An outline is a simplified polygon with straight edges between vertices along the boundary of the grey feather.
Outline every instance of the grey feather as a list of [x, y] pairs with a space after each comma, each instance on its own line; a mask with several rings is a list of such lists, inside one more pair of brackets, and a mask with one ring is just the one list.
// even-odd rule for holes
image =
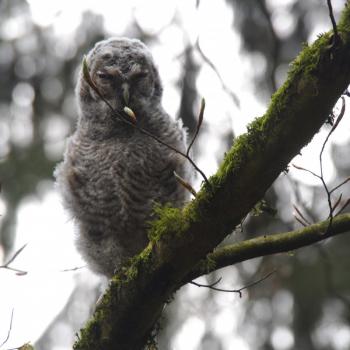
[[[80, 72], [76, 90], [79, 109], [79, 117], [75, 133], [69, 138], [63, 162], [57, 166], [55, 173], [58, 187], [62, 195], [64, 204], [76, 222], [77, 228], [77, 247], [89, 265], [94, 271], [110, 277], [120, 265], [143, 249], [148, 244], [147, 231], [155, 203], [170, 203], [175, 206], [182, 206], [188, 198], [188, 192], [174, 179], [173, 170], [188, 180], [191, 173], [187, 160], [168, 148], [130, 126], [117, 119], [108, 107], [86, 82]], [[165, 112], [161, 105], [162, 88], [158, 72], [149, 51], [145, 45], [136, 39], [112, 38], [96, 44], [86, 57], [91, 76], [103, 95], [114, 108], [121, 111], [126, 106], [124, 89], [128, 89], [128, 106], [135, 113], [138, 125], [155, 135], [168, 144], [184, 152], [186, 148], [186, 135], [180, 122], [172, 120]]]

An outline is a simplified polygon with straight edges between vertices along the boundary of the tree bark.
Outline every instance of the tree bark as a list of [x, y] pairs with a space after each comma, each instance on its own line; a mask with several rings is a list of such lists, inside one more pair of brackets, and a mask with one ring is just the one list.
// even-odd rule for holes
[[182, 284], [187, 283], [196, 278], [227, 266], [233, 265], [237, 263], [258, 257], [292, 251], [299, 248], [308, 246], [335, 236], [341, 234], [350, 233], [350, 214], [344, 214], [334, 217], [332, 224], [332, 229], [327, 232], [329, 225], [329, 220], [313, 224], [298, 230], [280, 233], [263, 235], [258, 237], [222, 247], [207, 255], [206, 259], [202, 260], [186, 277]]
[[[312, 138], [329, 116], [335, 103], [350, 83], [350, 8], [348, 0], [338, 27], [341, 40], [336, 42], [330, 32], [323, 35], [311, 46], [306, 46], [292, 64], [287, 81], [273, 96], [269, 107], [265, 115], [255, 120], [248, 128], [248, 132], [238, 138], [226, 156], [217, 173], [209, 179], [211, 185], [205, 184], [195, 199], [182, 209], [168, 208], [158, 209], [159, 219], [153, 222], [150, 232], [150, 242], [147, 248], [112, 278], [108, 289], [98, 306], [92, 318], [81, 332], [80, 339], [74, 344], [74, 349], [84, 350], [141, 349], [145, 344], [156, 321], [161, 313], [163, 306], [182, 283], [197, 264], [203, 259], [239, 224], [242, 219], [263, 196], [265, 192], [282, 171], [286, 170], [289, 162]], [[260, 255], [264, 255], [263, 248]]]

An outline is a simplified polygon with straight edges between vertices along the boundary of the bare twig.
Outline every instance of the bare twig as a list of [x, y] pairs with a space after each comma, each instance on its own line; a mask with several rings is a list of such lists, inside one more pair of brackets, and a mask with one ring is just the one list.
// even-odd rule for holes
[[332, 193], [341, 187], [345, 184], [350, 181], [350, 177], [347, 178], [342, 182], [338, 185], [333, 188], [330, 192], [331, 193]]
[[293, 193], [298, 204], [298, 206], [302, 208], [303, 212], [307, 214], [308, 218], [310, 218], [309, 222], [316, 222], [319, 220], [318, 219], [304, 201], [301, 195], [300, 183], [293, 179], [289, 176], [287, 176], [287, 180], [291, 183]]
[[341, 99], [342, 101], [342, 107], [340, 112], [333, 126], [327, 136], [322, 146], [321, 151], [319, 156], [320, 172], [321, 175], [320, 178], [327, 195], [327, 199], [329, 208], [329, 225], [327, 229], [327, 233], [329, 231], [332, 225], [333, 219], [334, 208], [332, 205], [331, 197], [332, 191], [329, 190], [323, 176], [323, 160], [322, 158], [325, 147], [330, 137], [334, 131], [335, 131], [343, 117], [345, 113], [345, 99], [342, 95]]
[[335, 43], [337, 39], [338, 41], [339, 36], [338, 34], [336, 22], [334, 17], [332, 5], [331, 0], [327, 0], [327, 3], [329, 11], [329, 15], [332, 23], [335, 40], [334, 41]]
[[84, 266], [80, 266], [72, 268], [61, 270], [61, 272], [70, 272], [79, 270], [87, 267], [87, 265], [82, 265]]
[[[339, 114], [327, 136], [322, 145], [321, 150], [319, 155], [319, 159], [320, 175], [319, 175], [312, 171], [299, 166], [293, 165], [296, 169], [305, 171], [309, 173], [320, 180], [325, 191], [326, 192], [329, 211], [328, 217], [329, 221], [328, 227], [325, 233], [328, 233], [332, 225], [334, 216], [334, 212], [340, 203], [342, 196], [341, 195], [333, 206], [332, 201], [332, 193], [338, 189], [349, 181], [350, 181], [350, 177], [349, 177], [339, 184], [332, 189], [329, 189], [326, 183], [324, 178], [323, 165], [323, 155], [326, 145], [328, 142], [331, 135], [335, 131], [343, 117], [345, 113], [345, 98], [341, 95], [342, 106]], [[345, 204], [337, 214], [339, 214], [349, 203], [345, 203]], [[302, 217], [301, 213], [296, 209], [301, 217]], [[297, 221], [301, 222], [300, 220]]]
[[10, 323], [7, 335], [4, 341], [0, 344], [0, 348], [7, 343], [8, 340], [10, 336], [12, 328], [13, 319], [14, 309], [12, 309], [11, 314]]
[[350, 203], [350, 197], [339, 210], [334, 216], [334, 217], [339, 215]]
[[321, 177], [314, 172], [308, 169], [298, 166], [294, 164], [292, 164], [293, 167], [299, 170], [301, 170], [309, 173], [315, 177], [318, 177], [316, 178], [321, 179]]
[[236, 94], [234, 94], [230, 88], [228, 88], [218, 70], [214, 64], [205, 54], [202, 50], [199, 44], [199, 40], [197, 39], [195, 46], [195, 47], [197, 51], [201, 56], [204, 61], [208, 64], [213, 71], [214, 71], [218, 78], [224, 91], [231, 97], [235, 104], [238, 108], [240, 107], [240, 103], [239, 99]]
[[192, 284], [196, 286], [201, 287], [211, 288], [217, 285], [222, 279], [222, 277], [220, 277], [220, 278], [211, 284], [207, 285], [198, 283], [193, 281], [190, 282], [190, 284]]
[[270, 276], [276, 272], [276, 270], [274, 270], [269, 273], [260, 279], [256, 281], [254, 281], [245, 286], [244, 286], [239, 289], [224, 289], [215, 287], [221, 280], [221, 278], [215, 282], [209, 285], [201, 284], [193, 281], [189, 282], [189, 283], [194, 285], [198, 287], [204, 287], [215, 291], [231, 293], [238, 293], [240, 298], [242, 297], [242, 291], [258, 284], [270, 277]]
[[27, 243], [26, 243], [18, 250], [15, 253], [5, 264], [0, 266], [0, 268], [11, 270], [16, 272], [16, 274], [20, 276], [28, 274], [27, 273], [27, 271], [25, 271], [8, 266], [18, 257], [18, 256], [24, 249], [27, 245]]
[[336, 208], [337, 208], [341, 201], [342, 197], [342, 192], [333, 206], [332, 209], [333, 214]]
[[308, 226], [303, 220], [302, 222], [302, 219], [295, 215], [293, 215], [296, 220], [303, 226], [305, 227]]
[[296, 205], [293, 205], [294, 208], [298, 214], [303, 220], [303, 221], [309, 225], [311, 225], [311, 224], [305, 217], [297, 207]]
[[97, 94], [101, 99], [110, 109], [112, 112], [118, 119], [136, 129], [143, 134], [148, 136], [164, 146], [168, 148], [187, 159], [195, 169], [203, 178], [208, 187], [211, 188], [211, 186], [206, 176], [203, 171], [199, 168], [189, 155], [186, 154], [172, 146], [163, 141], [162, 140], [145, 129], [130, 121], [130, 116], [127, 118], [121, 113], [118, 111], [105, 99], [92, 79], [90, 75], [86, 59], [84, 56], [83, 61], [83, 74], [84, 78], [90, 86]]
[[200, 111], [199, 113], [197, 125], [195, 133], [188, 147], [186, 152], [186, 156], [189, 156], [190, 150], [194, 143], [197, 137], [201, 127], [203, 121], [205, 106], [205, 101], [203, 97], [201, 101]]

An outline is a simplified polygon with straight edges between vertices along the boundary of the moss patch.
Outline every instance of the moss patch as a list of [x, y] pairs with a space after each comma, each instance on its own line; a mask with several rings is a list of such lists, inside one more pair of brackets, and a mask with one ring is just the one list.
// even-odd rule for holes
[[183, 215], [183, 210], [178, 208], [171, 207], [169, 204], [164, 206], [156, 206], [154, 210], [155, 213], [158, 218], [150, 223], [150, 229], [148, 233], [148, 236], [151, 242], [156, 242], [160, 240], [160, 238], [164, 238], [165, 232], [167, 235], [171, 235], [171, 233], [180, 233], [187, 229], [189, 225], [186, 215]]

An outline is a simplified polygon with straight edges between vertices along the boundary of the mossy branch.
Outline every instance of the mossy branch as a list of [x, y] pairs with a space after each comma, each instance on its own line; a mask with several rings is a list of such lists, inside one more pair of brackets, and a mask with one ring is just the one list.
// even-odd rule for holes
[[217, 173], [210, 178], [210, 191], [207, 184], [203, 185], [196, 198], [183, 209], [165, 208], [158, 211], [159, 219], [153, 222], [150, 234], [151, 241], [146, 249], [112, 279], [109, 287], [98, 306], [92, 318], [81, 332], [80, 339], [74, 344], [74, 349], [84, 350], [141, 349], [145, 343], [166, 302], [194, 267], [203, 259], [239, 224], [242, 219], [261, 198], [281, 172], [285, 170], [291, 160], [312, 138], [326, 120], [337, 100], [349, 85], [350, 79], [350, 8], [348, 0], [338, 27], [339, 40], [335, 46], [332, 40], [332, 33], [323, 34], [312, 46], [306, 46], [293, 63], [286, 82], [273, 96], [269, 107], [265, 115], [255, 120], [249, 127], [247, 133], [239, 137], [232, 148], [227, 154]]
[[327, 232], [329, 225], [329, 219], [303, 228], [298, 230], [274, 234], [264, 235], [251, 239], [228, 245], [217, 249], [213, 252], [208, 254], [207, 258], [203, 260], [191, 271], [183, 282], [183, 285], [196, 278], [209, 273], [215, 270], [254, 258], [268, 255], [292, 251], [330, 238], [342, 234], [350, 233], [350, 214], [343, 214], [333, 218], [331, 232]]

